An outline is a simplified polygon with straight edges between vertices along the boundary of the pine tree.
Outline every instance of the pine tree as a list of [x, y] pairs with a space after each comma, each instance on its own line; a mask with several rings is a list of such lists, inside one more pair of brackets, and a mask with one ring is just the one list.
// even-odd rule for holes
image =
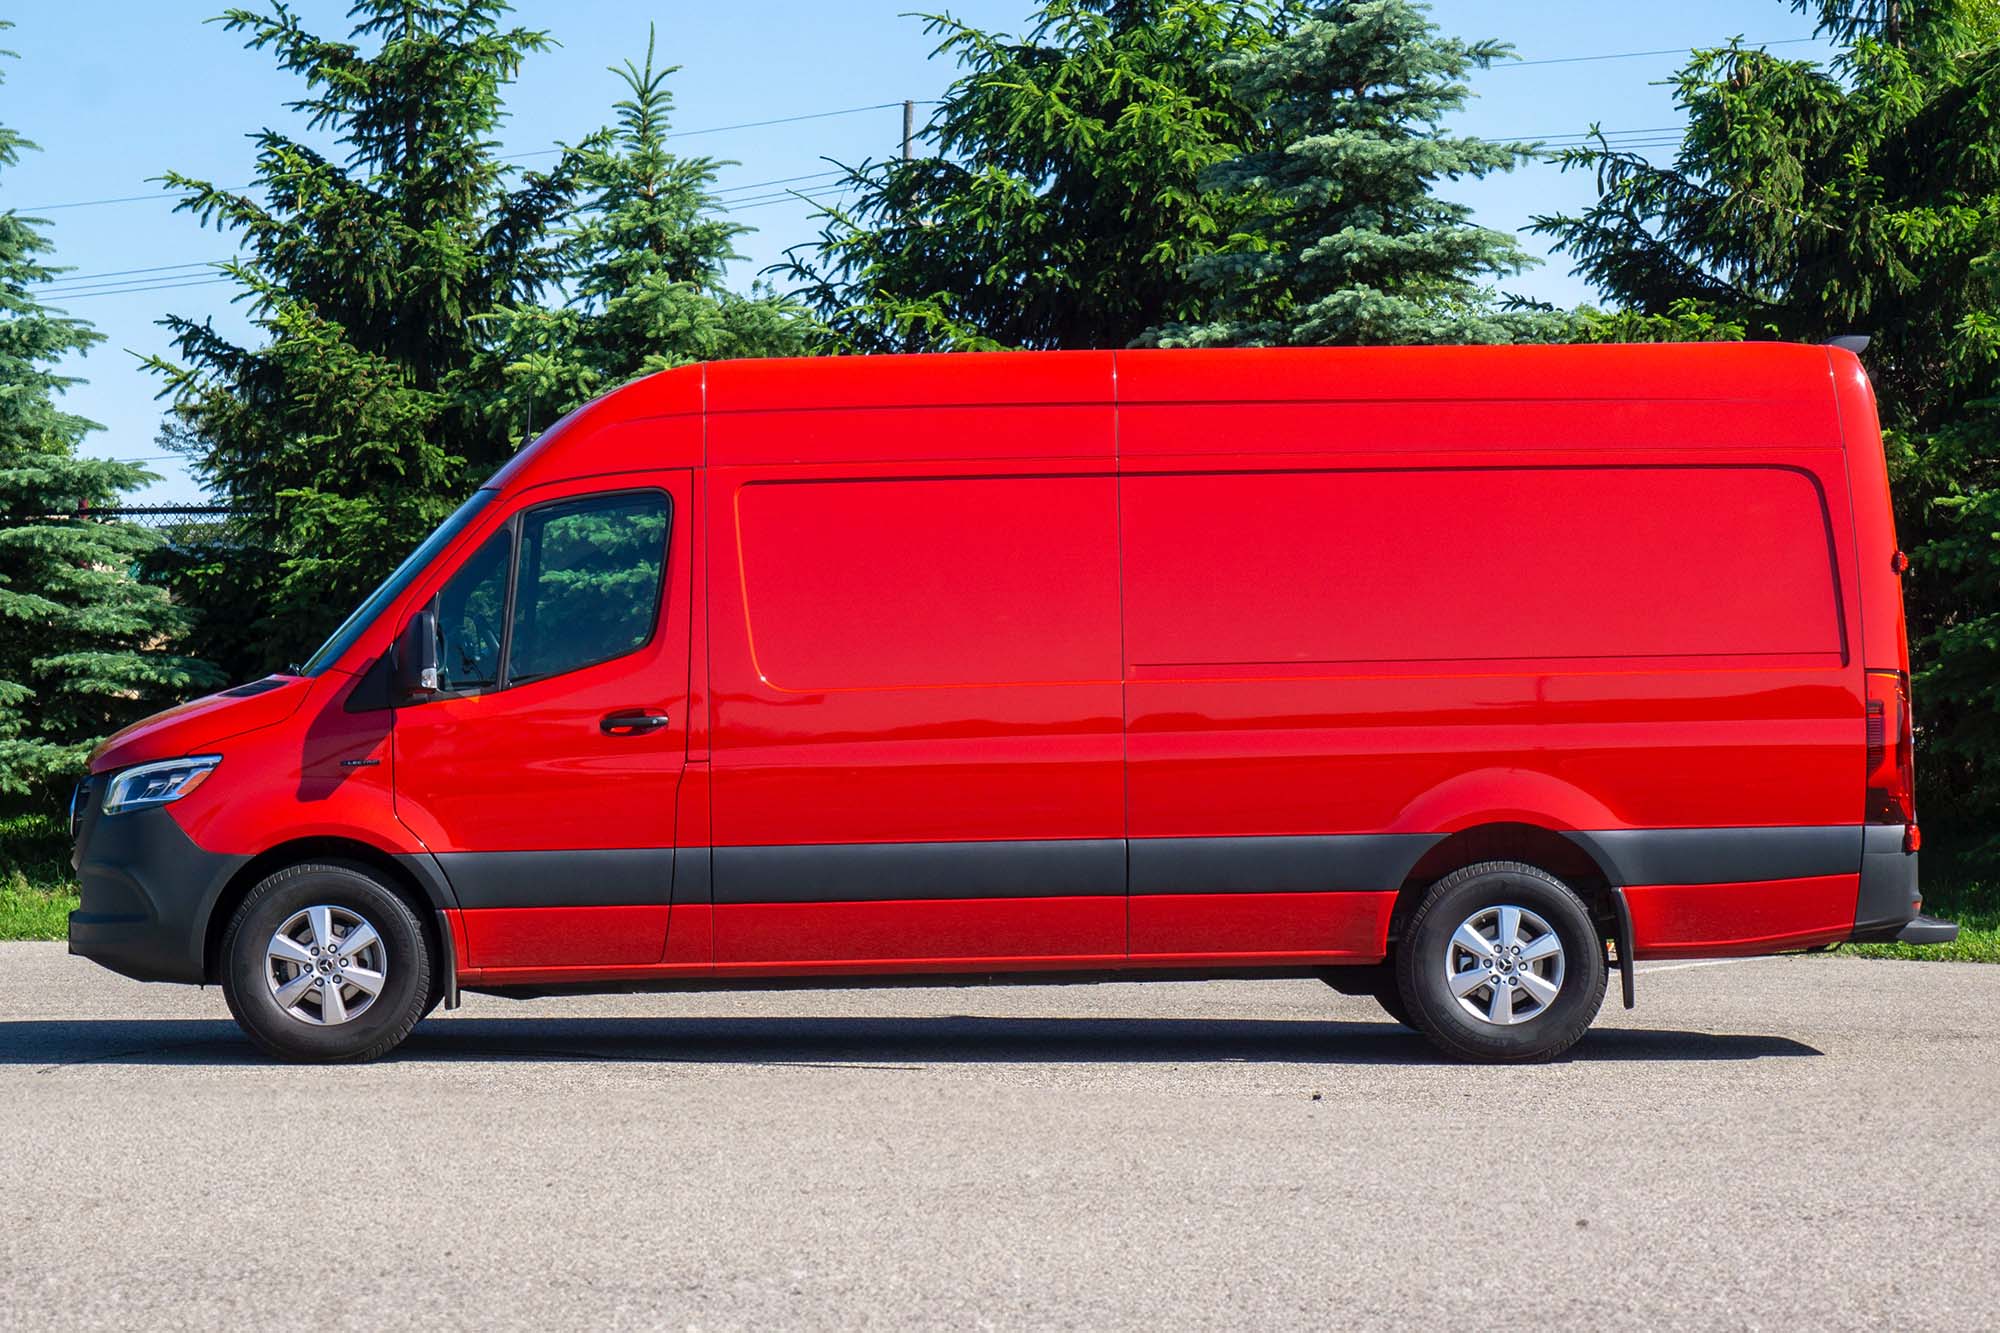
[[1934, 815], [1954, 816], [1987, 837], [2000, 794], [2000, 450], [2000, 161], [2000, 8], [1982, 0], [1796, 0], [1841, 51], [1832, 64], [1783, 59], [1736, 44], [1697, 52], [1674, 84], [1689, 130], [1671, 166], [1600, 145], [1566, 154], [1567, 164], [1595, 171], [1601, 199], [1584, 213], [1540, 218], [1538, 226], [1619, 309], [1597, 320], [1598, 336], [1669, 338], [1719, 334], [1816, 342], [1851, 332], [1874, 337], [1864, 359], [1880, 399], [1898, 501], [1900, 538], [1915, 562], [1908, 583], [1923, 803]]
[[[56, 398], [79, 381], [53, 369], [67, 355], [84, 352], [102, 338], [89, 326], [41, 303], [35, 290], [61, 271], [40, 259], [52, 248], [38, 220], [9, 211], [0, 215], [0, 478], [0, 811], [51, 810], [81, 769], [89, 746], [119, 727], [220, 679], [212, 667], [168, 651], [186, 621], [161, 590], [133, 579], [130, 570], [156, 539], [135, 525], [90, 519], [87, 510], [115, 505], [123, 494], [153, 477], [136, 466], [80, 456], [77, 447], [95, 425], [58, 407]], [[11, 168], [32, 144], [11, 129], [0, 126], [0, 170]]]
[[636, 377], [695, 361], [806, 354], [812, 348], [813, 328], [801, 306], [760, 291], [740, 296], [725, 285], [726, 266], [738, 258], [732, 242], [749, 229], [723, 219], [713, 189], [720, 162], [709, 157], [678, 157], [666, 147], [673, 104], [667, 81], [680, 67], [654, 68], [655, 36], [650, 32], [645, 62], [612, 68], [628, 94], [615, 105], [616, 123], [573, 149], [582, 201], [578, 223], [565, 239], [560, 278], [572, 300], [560, 306], [513, 304], [490, 321], [493, 344], [468, 382], [469, 397], [497, 428], [525, 439], [571, 408]]
[[1315, 345], [1506, 342], [1552, 336], [1563, 327], [1557, 318], [1506, 308], [1486, 284], [1521, 271], [1530, 261], [1512, 236], [1472, 224], [1470, 207], [1435, 196], [1437, 184], [1510, 170], [1531, 155], [1533, 146], [1447, 134], [1439, 127], [1468, 97], [1464, 74], [1510, 55], [1511, 47], [1496, 41], [1466, 42], [1441, 36], [1421, 5], [1404, 0], [1331, 0], [1272, 43], [1227, 59], [1218, 68], [1236, 98], [1269, 122], [1271, 140], [1211, 169], [1203, 179], [1209, 194], [1246, 212], [1245, 242], [1193, 260], [1188, 275], [1208, 298], [1204, 319], [1167, 325], [1147, 339], [1162, 345]]
[[926, 27], [965, 70], [947, 91], [921, 137], [934, 151], [912, 161], [866, 162], [848, 174], [859, 201], [829, 212], [817, 244], [791, 250], [784, 268], [845, 351], [897, 351], [1124, 346], [1148, 328], [1197, 314], [1198, 296], [1183, 275], [1188, 262], [1230, 245], [1246, 218], [1240, 200], [1196, 188], [1204, 170], [1258, 143], [1260, 120], [1234, 98], [1216, 63], [1267, 44], [1297, 6], [1292, 0], [1046, 0], [1026, 37], [983, 31], [944, 15], [927, 16]]
[[575, 188], [573, 154], [547, 172], [520, 172], [500, 160], [491, 137], [503, 119], [502, 93], [528, 55], [550, 44], [543, 32], [502, 26], [499, 0], [356, 0], [349, 41], [316, 37], [280, 2], [268, 10], [231, 9], [223, 21], [307, 85], [293, 107], [312, 134], [331, 133], [346, 152], [338, 161], [275, 129], [258, 134], [257, 190], [244, 194], [171, 173], [166, 185], [189, 195], [181, 206], [238, 238], [246, 253], [223, 269], [243, 286], [262, 343], [238, 346], [205, 321], [169, 319], [180, 360], [155, 359], [174, 413], [165, 440], [186, 450], [202, 481], [240, 511], [230, 543], [178, 564], [174, 574], [208, 613], [205, 632], [239, 672], [267, 669], [301, 657], [514, 445], [462, 384], [483, 348], [483, 316], [532, 298], [560, 276], [559, 233]]

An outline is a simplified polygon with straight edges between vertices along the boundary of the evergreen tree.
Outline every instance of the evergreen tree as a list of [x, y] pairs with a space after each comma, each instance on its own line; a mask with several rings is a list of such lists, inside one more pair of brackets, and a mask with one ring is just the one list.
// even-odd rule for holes
[[1924, 803], [1935, 815], [1959, 816], [1990, 834], [1990, 813], [2000, 802], [2000, 463], [1993, 442], [2000, 429], [2000, 8], [1986, 0], [1796, 0], [1843, 49], [1831, 65], [1782, 59], [1737, 44], [1696, 53], [1675, 84], [1690, 125], [1676, 161], [1663, 167], [1601, 145], [1566, 154], [1567, 163], [1596, 171], [1601, 199], [1587, 211], [1538, 219], [1538, 225], [1620, 309], [1596, 321], [1600, 337], [1747, 336], [1817, 342], [1842, 333], [1867, 333], [1875, 339], [1864, 358], [1880, 398], [1898, 500], [1900, 538], [1915, 562], [1908, 583]]
[[240, 510], [231, 542], [176, 566], [176, 576], [208, 614], [205, 633], [245, 673], [301, 658], [473, 485], [508, 455], [514, 441], [462, 388], [482, 346], [480, 317], [530, 298], [559, 277], [558, 235], [575, 187], [572, 155], [548, 173], [518, 172], [498, 159], [492, 136], [503, 118], [502, 93], [528, 55], [549, 45], [545, 33], [502, 26], [499, 0], [356, 0], [349, 41], [313, 36], [285, 5], [228, 11], [223, 22], [305, 81], [305, 96], [291, 104], [311, 132], [331, 132], [346, 151], [339, 161], [276, 129], [258, 133], [257, 190], [242, 194], [173, 173], [164, 179], [202, 220], [236, 233], [246, 253], [223, 269], [243, 286], [262, 344], [238, 346], [205, 321], [169, 319], [180, 360], [155, 359], [174, 413], [165, 440], [185, 449], [203, 482]]
[[666, 148], [673, 102], [666, 82], [680, 67], [654, 68], [654, 38], [650, 32], [645, 64], [613, 68], [628, 94], [615, 105], [616, 123], [573, 150], [583, 208], [563, 247], [562, 285], [573, 298], [565, 305], [515, 304], [491, 319], [492, 344], [468, 385], [472, 402], [503, 434], [511, 427], [524, 440], [571, 408], [638, 376], [696, 361], [803, 354], [812, 349], [812, 326], [801, 307], [765, 293], [735, 294], [725, 284], [726, 265], [738, 258], [732, 242], [749, 229], [722, 218], [712, 191], [720, 161], [706, 157], [678, 157]]
[[[37, 219], [0, 213], [0, 810], [54, 809], [93, 743], [125, 724], [220, 679], [212, 668], [169, 651], [185, 620], [160, 589], [137, 582], [129, 571], [155, 539], [134, 525], [90, 519], [87, 510], [115, 505], [123, 493], [153, 478], [135, 466], [79, 456], [78, 445], [95, 425], [59, 408], [55, 399], [78, 380], [55, 373], [56, 362], [101, 340], [89, 326], [39, 302], [36, 289], [62, 270], [41, 262], [50, 245]], [[30, 143], [12, 129], [0, 126], [0, 170], [13, 167]]]
[[1499, 144], [1443, 132], [1441, 121], [1464, 105], [1466, 72], [1510, 55], [1511, 47], [1496, 41], [1466, 42], [1441, 36], [1420, 5], [1404, 0], [1331, 0], [1275, 41], [1231, 57], [1217, 67], [1238, 102], [1256, 109], [1270, 127], [1269, 141], [1209, 170], [1203, 182], [1212, 196], [1248, 214], [1245, 241], [1193, 260], [1188, 276], [1208, 296], [1204, 319], [1166, 326], [1148, 339], [1163, 345], [1315, 345], [1506, 342], [1554, 335], [1563, 327], [1553, 316], [1504, 308], [1485, 282], [1519, 272], [1531, 261], [1510, 235], [1472, 224], [1470, 207], [1434, 196], [1437, 184], [1510, 170], [1532, 154], [1531, 144]]
[[1233, 97], [1217, 63], [1263, 46], [1297, 6], [1289, 0], [1045, 0], [1027, 37], [985, 32], [943, 14], [926, 17], [926, 27], [966, 71], [951, 85], [922, 135], [935, 151], [911, 161], [867, 162], [848, 173], [859, 202], [829, 212], [817, 245], [792, 250], [784, 267], [844, 350], [878, 351], [1120, 347], [1157, 324], [1193, 318], [1201, 307], [1183, 272], [1190, 261], [1229, 246], [1247, 218], [1243, 201], [1196, 188], [1204, 170], [1262, 142], [1259, 118]]

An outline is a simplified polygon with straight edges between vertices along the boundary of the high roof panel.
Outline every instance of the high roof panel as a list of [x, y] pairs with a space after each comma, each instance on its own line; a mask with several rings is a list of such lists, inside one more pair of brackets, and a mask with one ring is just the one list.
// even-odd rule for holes
[[[606, 451], [645, 466], [921, 458], [1110, 451], [1110, 435], [1091, 426], [1068, 444], [1045, 434], [1075, 436], [1077, 410], [1124, 407], [1120, 454], [1223, 452], [1252, 445], [1289, 452], [1308, 446], [1348, 450], [1406, 435], [1409, 446], [1483, 443], [1501, 449], [1594, 443], [1614, 447], [1652, 442], [1814, 444], [1837, 438], [1832, 371], [1852, 355], [1820, 347], [1767, 343], [1476, 347], [1162, 350], [994, 353], [747, 360], [684, 367], [640, 380], [583, 407], [501, 471], [502, 484], [605, 470]], [[940, 435], [914, 441], [895, 425], [909, 409], [995, 408], [980, 446]], [[1255, 423], [1293, 401], [1352, 403], [1354, 412], [1286, 427], [1301, 438], [1283, 442]], [[781, 419], [803, 411], [854, 414], [838, 429], [800, 432]], [[679, 417], [688, 423], [648, 450], [633, 423]]]

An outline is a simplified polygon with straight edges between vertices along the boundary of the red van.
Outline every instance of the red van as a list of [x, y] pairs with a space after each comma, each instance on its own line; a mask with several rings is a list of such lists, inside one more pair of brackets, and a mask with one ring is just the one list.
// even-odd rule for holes
[[70, 918], [71, 950], [137, 978], [220, 984], [239, 1023], [266, 1052], [307, 1061], [378, 1057], [457, 994], [999, 979], [1306, 976], [1367, 995], [1458, 1058], [1530, 1061], [1565, 1050], [1593, 1021], [1614, 965], [1631, 1004], [1633, 959], [1773, 953], [1865, 939], [1948, 940], [1957, 928], [1919, 915], [1908, 668], [1896, 541], [1876, 409], [1860, 362], [1834, 348], [1757, 345], [1057, 353], [745, 362], [686, 367], [637, 382], [571, 414], [476, 491], [301, 668], [172, 709], [105, 742], [72, 806], [83, 907]]

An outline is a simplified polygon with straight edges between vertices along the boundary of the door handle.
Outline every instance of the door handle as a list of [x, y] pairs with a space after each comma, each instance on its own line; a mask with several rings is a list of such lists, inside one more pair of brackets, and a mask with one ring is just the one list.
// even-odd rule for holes
[[651, 710], [635, 710], [607, 714], [600, 721], [600, 729], [605, 735], [620, 736], [638, 735], [658, 730], [670, 724], [670, 716], [664, 712]]

